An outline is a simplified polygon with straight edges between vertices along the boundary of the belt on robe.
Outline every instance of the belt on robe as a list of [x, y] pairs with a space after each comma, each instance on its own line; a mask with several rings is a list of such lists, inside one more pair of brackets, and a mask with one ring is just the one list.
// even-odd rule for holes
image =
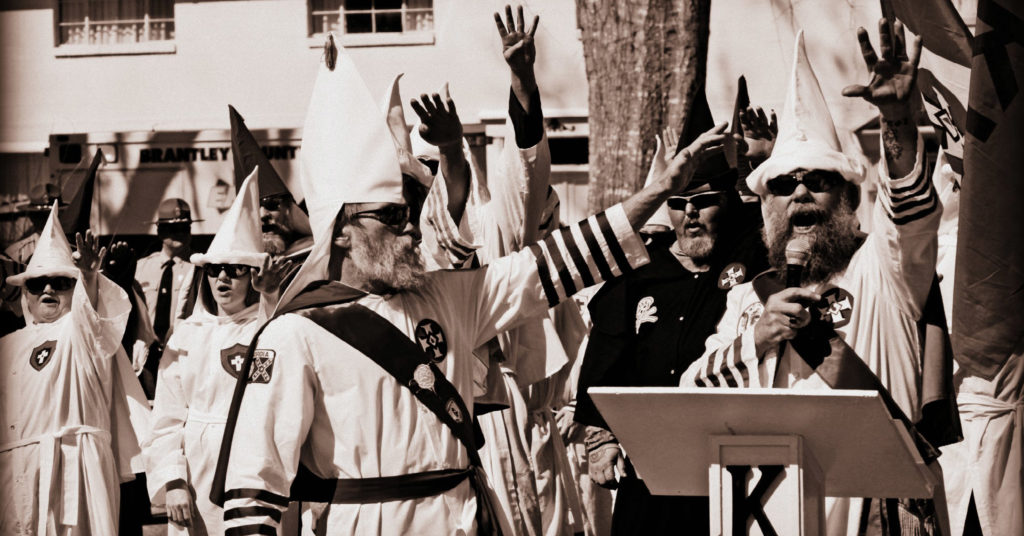
[[994, 418], [1003, 416], [1009, 413], [1015, 413], [1019, 422], [1024, 414], [1024, 399], [1015, 401], [1006, 401], [988, 395], [961, 392], [957, 397], [957, 405], [962, 416], [969, 420], [973, 418]]
[[[78, 436], [85, 434], [96, 435], [110, 443], [110, 433], [106, 430], [86, 425], [65, 426], [55, 432], [36, 436], [0, 445], [0, 453], [35, 444], [40, 444], [39, 454], [38, 519], [37, 534], [46, 535], [48, 526], [50, 503], [54, 491], [60, 489], [62, 501], [59, 524], [73, 526], [78, 525], [78, 517], [80, 462]], [[73, 444], [64, 444], [65, 437], [76, 437]], [[58, 466], [60, 471], [54, 472]]]
[[[292, 498], [307, 501], [340, 504], [368, 504], [419, 499], [436, 496], [451, 490], [468, 478], [476, 489], [476, 469], [472, 466], [465, 469], [446, 469], [383, 477], [327, 479], [320, 481], [321, 485], [292, 490]], [[300, 471], [305, 470], [304, 465]]]

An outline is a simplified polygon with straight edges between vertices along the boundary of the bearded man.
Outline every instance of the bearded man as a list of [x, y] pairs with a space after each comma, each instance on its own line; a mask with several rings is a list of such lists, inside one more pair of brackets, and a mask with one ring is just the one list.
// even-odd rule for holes
[[[314, 276], [323, 280], [284, 304], [279, 316], [269, 322], [250, 347], [243, 372], [229, 418], [215, 485], [224, 483], [226, 534], [277, 534], [280, 515], [291, 496], [330, 503], [323, 528], [328, 534], [498, 534], [502, 525], [480, 468], [470, 402], [480, 392], [488, 364], [473, 355], [474, 349], [530, 317], [540, 315], [578, 289], [619, 274], [648, 260], [636, 229], [668, 196], [683, 189], [704, 154], [721, 150], [723, 124], [681, 152], [658, 183], [617, 206], [477, 270], [424, 272], [417, 247], [420, 236], [402, 196], [402, 179], [392, 140], [353, 63], [329, 43], [320, 69], [304, 131], [302, 175], [316, 244], [292, 288]], [[316, 487], [306, 485], [310, 476], [321, 479]]]
[[[652, 263], [621, 278], [605, 284], [588, 305], [593, 325], [580, 373], [575, 420], [585, 425], [590, 477], [598, 485], [618, 489], [612, 520], [612, 534], [707, 534], [710, 507], [707, 497], [653, 497], [638, 477], [586, 390], [593, 386], [676, 386], [683, 371], [703, 353], [705, 339], [712, 333], [726, 306], [726, 293], [749, 275], [766, 269], [765, 254], [757, 226], [746, 225], [741, 215], [742, 202], [734, 187], [738, 172], [729, 165], [723, 154], [703, 162], [687, 190], [667, 201], [668, 220], [674, 229], [675, 239], [669, 246], [648, 245]], [[691, 108], [679, 145], [684, 146], [713, 121], [702, 91]], [[655, 162], [662, 158], [659, 142]]]
[[[880, 181], [869, 235], [859, 232], [854, 212], [860, 199], [858, 184], [864, 177], [860, 165], [841, 152], [825, 101], [804, 52], [802, 31], [797, 37], [793, 75], [773, 154], [746, 179], [749, 187], [761, 197], [769, 259], [775, 269], [731, 290], [727, 309], [703, 356], [686, 371], [680, 383], [685, 386], [784, 387], [799, 389], [830, 389], [834, 385], [868, 384], [891, 396], [890, 412], [909, 425], [920, 420], [920, 365], [916, 322], [921, 316], [935, 268], [940, 207], [932, 184], [923, 174], [923, 151], [911, 106], [920, 49], [919, 38], [907, 49], [901, 23], [890, 26], [883, 18], [880, 60], [863, 29], [858, 30], [859, 43], [872, 78], [868, 85], [847, 87], [843, 95], [862, 97], [878, 107], [881, 119], [883, 155], [878, 170]], [[861, 515], [861, 499], [827, 499], [829, 534], [864, 534], [907, 523], [920, 514], [893, 499], [871, 500], [870, 515]], [[787, 248], [807, 260], [800, 286], [785, 289], [783, 273], [800, 259], [787, 260]], [[925, 442], [919, 446], [925, 460], [930, 462], [937, 453]], [[822, 360], [843, 362], [843, 366], [818, 367]], [[855, 383], [848, 374], [858, 372]]]

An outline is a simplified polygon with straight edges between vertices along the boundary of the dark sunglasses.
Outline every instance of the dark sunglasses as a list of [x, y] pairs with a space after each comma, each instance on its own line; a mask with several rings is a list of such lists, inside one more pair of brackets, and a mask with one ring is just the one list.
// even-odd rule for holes
[[69, 277], [59, 276], [57, 277], [43, 277], [33, 278], [25, 281], [25, 287], [29, 293], [36, 295], [42, 294], [48, 285], [55, 291], [66, 291], [72, 288], [75, 283], [75, 279]]
[[410, 220], [411, 211], [409, 205], [399, 204], [392, 204], [381, 208], [357, 212], [350, 216], [351, 219], [368, 218], [376, 219], [385, 225], [399, 230], [403, 229]]
[[778, 196], [788, 196], [794, 192], [798, 184], [803, 183], [808, 190], [815, 193], [828, 192], [844, 180], [838, 173], [815, 170], [809, 171], [799, 171], [774, 177], [766, 182], [766, 188], [770, 194]]
[[278, 211], [290, 198], [286, 196], [278, 196], [276, 197], [270, 197], [262, 199], [260, 203], [261, 207], [262, 208], [268, 211]]
[[223, 271], [227, 274], [229, 278], [237, 278], [250, 271], [250, 267], [246, 265], [234, 264], [208, 264], [203, 267], [205, 275], [214, 279]]
[[161, 223], [157, 224], [158, 233], [163, 234], [188, 234], [191, 230], [191, 224], [188, 222], [181, 222], [179, 223]]
[[721, 200], [722, 198], [721, 194], [716, 192], [712, 193], [705, 193], [692, 196], [674, 196], [669, 198], [667, 202], [668, 207], [673, 210], [685, 211], [688, 204], [692, 204], [698, 210], [722, 204]]

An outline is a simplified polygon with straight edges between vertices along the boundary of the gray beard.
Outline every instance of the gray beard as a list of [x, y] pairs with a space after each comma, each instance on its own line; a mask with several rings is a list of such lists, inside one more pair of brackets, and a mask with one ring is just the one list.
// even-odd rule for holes
[[374, 294], [385, 295], [418, 290], [425, 282], [425, 269], [419, 254], [417, 248], [404, 246], [398, 240], [381, 241], [377, 242], [366, 240], [360, 236], [353, 244], [349, 259], [352, 263], [351, 268], [357, 270], [367, 284], [366, 290]]
[[[841, 203], [839, 208], [830, 213], [819, 209], [815, 210], [820, 216], [811, 238], [812, 242], [810, 257], [803, 273], [804, 283], [818, 283], [827, 281], [845, 270], [861, 242], [857, 230], [857, 223], [855, 214], [845, 203]], [[768, 248], [769, 263], [777, 270], [784, 271], [786, 267], [785, 248], [795, 234], [791, 220], [784, 215], [765, 214], [765, 223], [763, 231], [765, 243]]]
[[677, 239], [675, 248], [678, 253], [695, 260], [705, 260], [711, 257], [715, 246], [715, 240], [712, 236], [705, 236], [689, 237], [681, 239]]

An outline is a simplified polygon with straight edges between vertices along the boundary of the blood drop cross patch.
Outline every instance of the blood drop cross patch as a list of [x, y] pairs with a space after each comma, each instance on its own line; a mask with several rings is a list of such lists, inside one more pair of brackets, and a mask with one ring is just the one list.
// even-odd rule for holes
[[253, 354], [252, 366], [249, 377], [249, 383], [269, 383], [271, 379], [275, 360], [275, 354], [274, 350], [256, 349]]
[[734, 262], [726, 266], [721, 273], [718, 279], [718, 288], [726, 290], [744, 282], [746, 275], [746, 269], [744, 265], [738, 262]]
[[838, 287], [834, 287], [823, 293], [820, 301], [814, 306], [819, 316], [824, 322], [829, 323], [836, 328], [844, 326], [848, 324], [853, 311], [854, 297], [847, 291]]
[[417, 325], [415, 332], [417, 340], [425, 353], [433, 363], [439, 363], [444, 360], [448, 350], [446, 337], [440, 325], [435, 321], [431, 319], [423, 319]]
[[42, 369], [45, 365], [49, 363], [55, 352], [56, 341], [47, 341], [32, 350], [30, 357], [30, 363], [33, 368], [38, 371]]
[[238, 378], [241, 371], [248, 348], [245, 344], [236, 344], [228, 348], [222, 349], [220, 353], [222, 367], [234, 378]]

